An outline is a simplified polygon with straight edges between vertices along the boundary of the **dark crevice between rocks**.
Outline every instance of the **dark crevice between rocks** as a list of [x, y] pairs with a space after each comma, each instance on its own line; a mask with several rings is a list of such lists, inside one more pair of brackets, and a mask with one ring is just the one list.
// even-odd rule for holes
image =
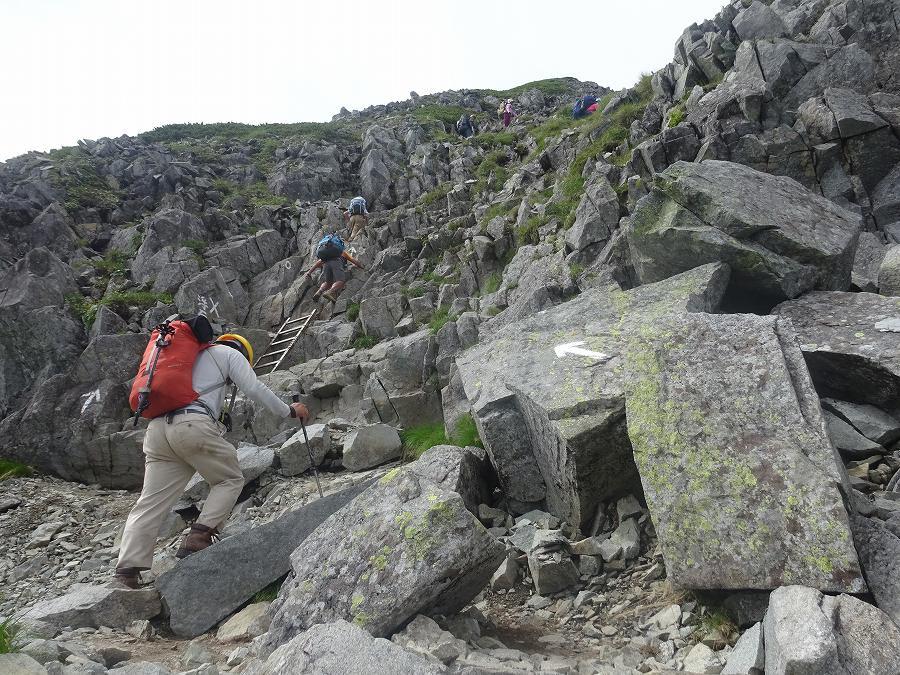
[[722, 299], [718, 312], [724, 314], [754, 314], [764, 316], [769, 315], [775, 306], [785, 301], [784, 296], [765, 292], [751, 284], [744, 283], [732, 274]]

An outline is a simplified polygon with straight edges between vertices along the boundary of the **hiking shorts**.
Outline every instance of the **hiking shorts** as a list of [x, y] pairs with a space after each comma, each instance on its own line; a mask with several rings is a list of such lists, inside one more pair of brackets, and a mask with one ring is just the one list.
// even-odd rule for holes
[[333, 260], [325, 261], [323, 265], [323, 280], [328, 283], [341, 282], [346, 281], [346, 273], [344, 269], [344, 264], [342, 258], [339, 257]]

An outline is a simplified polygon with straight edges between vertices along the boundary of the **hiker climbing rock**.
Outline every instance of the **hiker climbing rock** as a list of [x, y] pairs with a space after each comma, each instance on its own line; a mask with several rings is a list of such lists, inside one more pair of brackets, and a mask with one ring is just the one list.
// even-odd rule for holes
[[577, 99], [573, 105], [572, 112], [573, 119], [580, 119], [588, 116], [594, 113], [598, 107], [598, 100], [595, 95], [587, 94]]
[[505, 103], [501, 108], [502, 114], [502, 120], [504, 128], [508, 128], [512, 120], [516, 115], [512, 105], [512, 99], [507, 99]]
[[114, 579], [129, 588], [139, 588], [139, 571], [150, 569], [156, 540], [161, 523], [196, 471], [210, 484], [210, 491], [201, 513], [175, 555], [182, 558], [208, 547], [233, 508], [244, 486], [244, 480], [235, 447], [223, 438], [224, 426], [219, 422], [228, 383], [233, 383], [248, 397], [277, 416], [297, 418], [304, 422], [310, 415], [302, 403], [287, 404], [257, 378], [252, 368], [253, 348], [245, 338], [236, 334], [224, 334], [211, 344], [212, 328], [203, 316], [187, 321], [169, 319], [156, 328], [144, 355], [132, 395], [132, 407], [138, 411], [137, 399], [150, 403], [140, 414], [151, 417], [144, 440], [145, 472], [142, 491], [126, 522]]
[[464, 138], [469, 138], [473, 136], [477, 133], [477, 128], [473, 116], [465, 112], [456, 123], [456, 130], [458, 134]]
[[313, 297], [316, 302], [323, 298], [334, 303], [346, 283], [345, 260], [362, 270], [366, 269], [345, 251], [346, 246], [342, 239], [336, 234], [328, 234], [317, 244], [316, 253], [318, 260], [304, 275], [308, 280], [316, 270], [323, 268], [323, 280], [318, 290]]
[[351, 199], [348, 209], [344, 214], [344, 218], [349, 221], [350, 233], [347, 241], [353, 241], [356, 235], [364, 231], [368, 222], [368, 218], [369, 214], [366, 201], [362, 196], [358, 196]]

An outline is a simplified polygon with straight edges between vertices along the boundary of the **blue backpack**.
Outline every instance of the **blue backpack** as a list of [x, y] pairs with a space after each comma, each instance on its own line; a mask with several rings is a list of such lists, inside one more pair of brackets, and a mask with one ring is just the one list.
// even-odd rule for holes
[[585, 112], [594, 104], [598, 102], [598, 100], [595, 96], [591, 95], [585, 95], [582, 100], [583, 102], [583, 108]]
[[324, 261], [330, 261], [339, 258], [344, 251], [346, 246], [343, 240], [336, 234], [328, 234], [318, 243], [316, 251], [317, 258]]
[[573, 119], [579, 119], [585, 115], [586, 106], [584, 104], [584, 98], [578, 98], [573, 106], [572, 111], [572, 115]]

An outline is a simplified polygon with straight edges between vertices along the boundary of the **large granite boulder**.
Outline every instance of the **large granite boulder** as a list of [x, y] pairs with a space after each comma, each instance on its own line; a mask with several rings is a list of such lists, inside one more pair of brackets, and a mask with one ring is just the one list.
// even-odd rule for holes
[[793, 298], [810, 289], [845, 290], [849, 287], [860, 221], [856, 215], [811, 192], [792, 179], [763, 173], [745, 166], [727, 162], [710, 160], [699, 163], [677, 162], [656, 177], [650, 194], [640, 200], [626, 232], [635, 270], [641, 283], [655, 282], [707, 262], [724, 261], [731, 265], [734, 287], [749, 294], [780, 299]]
[[322, 525], [298, 547], [290, 557], [293, 573], [273, 605], [273, 617], [266, 645], [269, 652], [315, 624], [347, 619], [378, 637], [390, 635], [417, 614], [448, 615], [457, 612], [485, 587], [504, 555], [504, 546], [490, 535], [466, 507], [459, 495], [415, 473], [410, 467], [394, 469]]
[[333, 622], [314, 625], [274, 651], [264, 662], [256, 661], [247, 665], [242, 671], [246, 675], [293, 675], [297, 673], [342, 673], [348, 675], [394, 675], [398, 673], [414, 673], [418, 675], [436, 675], [447, 671], [437, 660], [412, 653], [381, 637], [374, 637], [365, 630], [344, 620], [337, 620]]
[[816, 395], [789, 323], [772, 317], [692, 314], [665, 318], [631, 332], [628, 359], [629, 386], [626, 396], [628, 430], [647, 500], [662, 547], [669, 579], [676, 587], [702, 589], [770, 589], [785, 583], [797, 583], [829, 591], [861, 592], [866, 589], [854, 548], [842, 494], [842, 467], [830, 442]]
[[568, 522], [578, 524], [593, 518], [598, 502], [628, 493], [638, 480], [625, 427], [623, 362], [627, 345], [622, 334], [630, 326], [653, 322], [670, 312], [715, 311], [728, 283], [728, 266], [713, 263], [661, 282], [623, 292], [614, 286], [591, 289], [568, 302], [503, 328], [491, 341], [476, 345], [457, 358], [459, 373], [480, 434], [506, 495], [523, 504], [546, 504], [547, 510]]
[[854, 539], [861, 563], [865, 572], [868, 585], [879, 608], [889, 616], [896, 625], [900, 626], [900, 537], [897, 536], [877, 518], [868, 518], [854, 513], [851, 521]]
[[784, 586], [771, 593], [769, 607], [763, 624], [765, 648], [765, 674], [781, 675], [805, 673], [827, 675], [886, 673], [895, 673], [900, 655], [900, 630], [877, 608], [849, 595], [842, 594], [836, 597], [826, 596], [814, 589], [800, 586]]
[[888, 297], [867, 293], [815, 292], [777, 306], [774, 312], [791, 320], [799, 337], [801, 347], [819, 395], [874, 405], [896, 417], [900, 416], [900, 298]]
[[175, 567], [158, 578], [157, 583], [161, 598], [168, 611], [170, 627], [178, 637], [192, 638], [205, 632], [246, 603], [256, 593], [285, 575], [290, 569], [289, 557], [292, 551], [324, 521], [368, 487], [368, 483], [363, 483], [326, 496], [288, 513], [273, 521], [227, 538], [208, 548], [178, 562]]
[[0, 360], [0, 417], [5, 416], [21, 402], [21, 397], [42, 377], [65, 370], [80, 354], [86, 340], [83, 325], [65, 307], [65, 296], [78, 293], [73, 270], [45, 248], [35, 248], [0, 275], [0, 321], [0, 351], [4, 356]]

